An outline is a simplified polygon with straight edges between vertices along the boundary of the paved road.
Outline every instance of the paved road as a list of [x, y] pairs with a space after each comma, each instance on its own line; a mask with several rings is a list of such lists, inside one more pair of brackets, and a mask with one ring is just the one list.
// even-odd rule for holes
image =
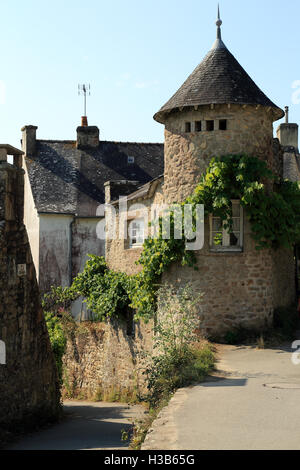
[[143, 415], [144, 408], [140, 406], [131, 406], [120, 404], [69, 401], [64, 404], [66, 416], [62, 422], [50, 428], [31, 435], [24, 438], [10, 447], [13, 450], [103, 450], [107, 449], [114, 450], [118, 449], [127, 450], [128, 444], [121, 441], [121, 436], [122, 430], [130, 430], [132, 419]]
[[206, 382], [197, 386], [179, 390], [154, 424], [153, 429], [148, 435], [143, 449], [194, 450], [277, 450], [300, 450], [300, 366], [293, 365], [291, 358], [291, 350], [287, 347], [264, 350], [243, 347], [221, 346], [219, 352], [218, 372]]

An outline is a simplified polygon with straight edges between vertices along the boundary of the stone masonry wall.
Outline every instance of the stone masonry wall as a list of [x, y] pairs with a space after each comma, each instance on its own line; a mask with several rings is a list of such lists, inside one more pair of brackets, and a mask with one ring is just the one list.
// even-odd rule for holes
[[[233, 105], [218, 105], [212, 109], [207, 106], [203, 106], [197, 111], [184, 111], [172, 114], [168, 117], [165, 128], [165, 169], [164, 192], [166, 202], [178, 202], [182, 201], [191, 194], [196, 185], [200, 175], [204, 172], [213, 156], [219, 156], [229, 154], [239, 154], [243, 153], [259, 157], [268, 162], [269, 166], [273, 168], [273, 153], [272, 149], [273, 139], [272, 114], [265, 108], [261, 107]], [[205, 129], [205, 120], [214, 120], [216, 130], [219, 119], [227, 119], [227, 131], [219, 130], [185, 133], [185, 122], [202, 121], [202, 128]]]
[[145, 368], [144, 351], [152, 351], [152, 324], [135, 324], [134, 336], [128, 335], [126, 323], [109, 324], [90, 322], [85, 322], [71, 326], [67, 334], [68, 339], [66, 353], [63, 359], [64, 371], [64, 392], [68, 397], [86, 398], [93, 399], [110, 397], [110, 393], [119, 393], [123, 396], [131, 396], [145, 392], [145, 378], [142, 373]]
[[214, 253], [209, 250], [209, 227], [207, 222], [205, 232], [205, 246], [197, 255], [198, 272], [190, 268], [173, 265], [169, 271], [164, 274], [163, 281], [170, 284], [179, 285], [190, 283], [195, 292], [202, 292], [204, 295], [200, 314], [202, 330], [204, 334], [217, 339], [222, 338], [228, 332], [240, 327], [259, 330], [272, 325], [274, 308], [288, 306], [295, 302], [295, 293], [294, 266], [292, 252], [284, 249], [274, 250], [255, 250], [255, 243], [251, 237], [250, 224], [246, 218], [244, 230], [244, 251], [235, 253]]
[[[136, 264], [139, 259], [142, 252], [142, 247], [129, 248], [128, 243], [128, 238], [127, 240], [117, 236], [116, 239], [106, 239], [106, 260], [110, 269], [125, 272], [130, 275], [138, 273], [142, 267]], [[161, 183], [155, 188], [155, 192], [151, 197], [138, 199], [132, 201], [128, 201], [128, 220], [145, 216], [148, 217], [149, 222], [151, 219], [151, 208], [154, 204], [158, 206], [164, 203], [163, 194], [163, 188]], [[120, 224], [120, 215], [118, 209], [117, 211], [116, 217], [117, 221], [117, 229]], [[143, 206], [145, 210], [137, 210], [139, 206]]]
[[60, 410], [60, 399], [56, 368], [45, 323], [40, 304], [37, 281], [26, 230], [23, 224], [23, 170], [18, 169], [4, 162], [0, 162], [0, 339], [6, 344], [6, 365], [0, 365], [0, 440], [6, 432], [16, 433], [57, 418]]

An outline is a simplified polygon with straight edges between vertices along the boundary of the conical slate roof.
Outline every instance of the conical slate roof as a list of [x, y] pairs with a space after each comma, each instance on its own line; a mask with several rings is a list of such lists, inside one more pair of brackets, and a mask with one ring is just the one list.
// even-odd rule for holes
[[271, 101], [259, 88], [226, 47], [221, 38], [221, 32], [220, 27], [222, 23], [219, 17], [217, 24], [218, 28], [217, 39], [212, 48], [201, 63], [197, 67], [180, 88], [166, 104], [155, 114], [154, 119], [163, 124], [165, 115], [171, 111], [187, 107], [216, 104], [240, 104], [259, 105], [274, 108], [276, 119], [279, 119], [284, 116], [284, 112]]

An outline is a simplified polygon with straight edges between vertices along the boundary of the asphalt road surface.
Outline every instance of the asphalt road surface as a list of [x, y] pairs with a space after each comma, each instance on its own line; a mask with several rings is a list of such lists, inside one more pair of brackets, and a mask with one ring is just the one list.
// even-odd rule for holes
[[292, 363], [292, 351], [288, 345], [272, 349], [260, 350], [248, 347], [220, 346], [219, 354], [218, 372], [206, 382], [196, 386], [179, 390], [172, 399], [168, 407], [164, 409], [146, 439], [143, 449], [198, 450], [300, 450], [300, 366]]
[[30, 435], [23, 438], [9, 447], [9, 450], [115, 450], [126, 450], [128, 447], [128, 443], [122, 441], [122, 430], [130, 431], [133, 419], [143, 416], [144, 408], [138, 405], [132, 406], [120, 404], [69, 401], [64, 403], [65, 419], [60, 423], [49, 428]]

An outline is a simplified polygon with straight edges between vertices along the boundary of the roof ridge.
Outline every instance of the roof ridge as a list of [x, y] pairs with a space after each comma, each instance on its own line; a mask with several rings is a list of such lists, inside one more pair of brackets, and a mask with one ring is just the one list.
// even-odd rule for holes
[[[138, 142], [120, 141], [116, 141], [100, 140], [100, 143], [104, 143], [123, 144], [142, 145], [164, 145], [164, 143], [162, 142]], [[76, 143], [76, 140], [71, 140], [47, 139], [37, 139], [37, 142], [41, 142], [58, 143]]]

